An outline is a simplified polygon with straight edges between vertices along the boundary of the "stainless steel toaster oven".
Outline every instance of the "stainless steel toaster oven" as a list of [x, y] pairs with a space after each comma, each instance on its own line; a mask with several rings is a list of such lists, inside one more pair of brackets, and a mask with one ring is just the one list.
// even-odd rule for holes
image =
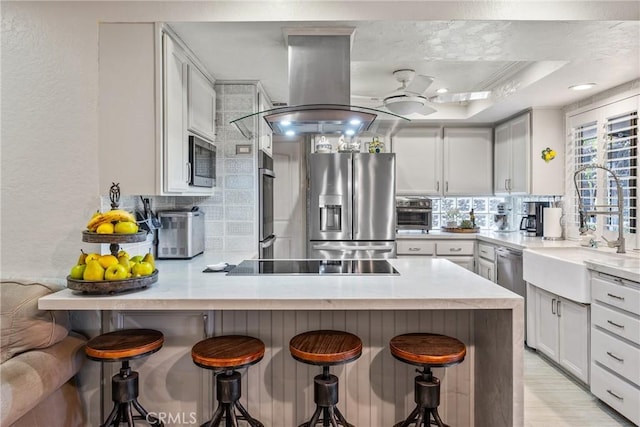
[[157, 259], [189, 259], [204, 252], [204, 212], [198, 211], [163, 211], [158, 213], [161, 225], [161, 227], [158, 231]]
[[396, 230], [413, 230], [427, 232], [432, 228], [432, 203], [431, 199], [424, 197], [412, 197], [407, 196], [396, 198]]

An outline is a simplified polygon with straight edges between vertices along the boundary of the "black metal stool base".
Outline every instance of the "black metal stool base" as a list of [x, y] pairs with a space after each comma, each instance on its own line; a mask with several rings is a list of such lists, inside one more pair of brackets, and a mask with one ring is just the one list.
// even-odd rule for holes
[[[201, 427], [216, 427], [223, 426], [222, 422], [224, 421], [224, 427], [239, 427], [238, 421], [244, 421], [251, 427], [265, 427], [262, 423], [251, 416], [239, 401], [241, 394], [241, 375], [236, 371], [221, 373], [216, 376], [216, 394], [219, 404], [210, 420], [201, 425]], [[236, 409], [240, 413], [236, 414]]]
[[[130, 427], [134, 427], [134, 420], [140, 420], [145, 422], [154, 427], [163, 427], [164, 425], [158, 418], [149, 414], [137, 400], [138, 394], [138, 373], [130, 369], [128, 361], [123, 361], [120, 372], [112, 377], [112, 398], [114, 406], [106, 421], [101, 427], [119, 426], [122, 423], [126, 423]], [[134, 416], [133, 409], [137, 411], [138, 414]]]
[[430, 425], [436, 425], [440, 427], [450, 427], [444, 423], [439, 415], [437, 408], [440, 402], [440, 380], [433, 375], [430, 367], [425, 367], [421, 374], [415, 377], [414, 386], [414, 399], [417, 405], [416, 407], [406, 419], [394, 425], [394, 427], [426, 427]]
[[324, 426], [329, 426], [336, 427], [340, 426], [345, 427], [355, 427], [348, 423], [345, 418], [336, 406], [338, 402], [338, 379], [335, 375], [329, 374], [329, 366], [323, 366], [323, 373], [314, 377], [314, 400], [316, 404], [316, 409], [310, 420], [300, 425], [299, 427], [314, 427], [320, 423]]

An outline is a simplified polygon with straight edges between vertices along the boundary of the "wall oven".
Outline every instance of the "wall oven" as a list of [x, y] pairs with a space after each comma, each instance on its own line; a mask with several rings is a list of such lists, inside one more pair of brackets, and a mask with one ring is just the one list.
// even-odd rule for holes
[[188, 172], [190, 186], [201, 187], [214, 187], [216, 184], [216, 147], [211, 143], [194, 135], [190, 135], [188, 138], [189, 153]]
[[432, 203], [431, 199], [423, 197], [396, 197], [396, 230], [412, 230], [421, 231], [427, 233], [432, 227]]
[[276, 238], [274, 234], [274, 205], [273, 198], [275, 174], [273, 170], [273, 159], [260, 150], [259, 188], [259, 259], [274, 259], [274, 245]]

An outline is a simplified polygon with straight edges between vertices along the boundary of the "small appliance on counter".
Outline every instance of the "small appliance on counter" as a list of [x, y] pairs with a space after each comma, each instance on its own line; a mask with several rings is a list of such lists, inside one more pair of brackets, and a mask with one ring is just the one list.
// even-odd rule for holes
[[432, 227], [432, 200], [426, 197], [412, 196], [396, 197], [396, 229], [399, 231], [419, 231], [426, 234]]
[[204, 252], [204, 212], [199, 211], [196, 207], [190, 211], [164, 211], [157, 213], [161, 223], [161, 227], [158, 231], [157, 259], [189, 259]]
[[505, 203], [497, 203], [497, 212], [493, 218], [497, 231], [510, 231], [509, 216], [506, 207]]
[[543, 236], [543, 209], [549, 206], [549, 202], [523, 202], [523, 217], [520, 224], [520, 230], [525, 232], [523, 233], [529, 237], [538, 237]]

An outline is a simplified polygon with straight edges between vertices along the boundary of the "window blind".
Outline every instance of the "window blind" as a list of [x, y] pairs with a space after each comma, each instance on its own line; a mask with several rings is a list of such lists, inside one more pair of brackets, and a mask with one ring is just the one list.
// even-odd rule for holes
[[[572, 129], [572, 153], [568, 153], [568, 158], [573, 158], [574, 171], [579, 169], [583, 166], [596, 163], [598, 158], [597, 129], [597, 122], [593, 121], [585, 124], [580, 125]], [[593, 210], [596, 203], [597, 189], [597, 179], [598, 169], [587, 169], [579, 174], [575, 179], [581, 199], [586, 210]], [[578, 194], [574, 192], [572, 186], [572, 192], [573, 196], [572, 205], [576, 207], [573, 211], [573, 221], [576, 226], [579, 222], [578, 205], [579, 205]], [[590, 217], [586, 219], [588, 226], [595, 228], [596, 222], [596, 217]]]
[[[637, 233], [637, 223], [638, 157], [638, 111], [628, 113], [607, 118], [604, 127], [604, 153], [605, 165], [618, 176], [622, 189], [624, 221], [623, 227], [624, 233]], [[617, 204], [617, 198], [615, 180], [610, 177], [606, 181], [608, 204], [613, 205]], [[618, 216], [606, 216], [605, 228], [612, 231], [618, 231]]]

